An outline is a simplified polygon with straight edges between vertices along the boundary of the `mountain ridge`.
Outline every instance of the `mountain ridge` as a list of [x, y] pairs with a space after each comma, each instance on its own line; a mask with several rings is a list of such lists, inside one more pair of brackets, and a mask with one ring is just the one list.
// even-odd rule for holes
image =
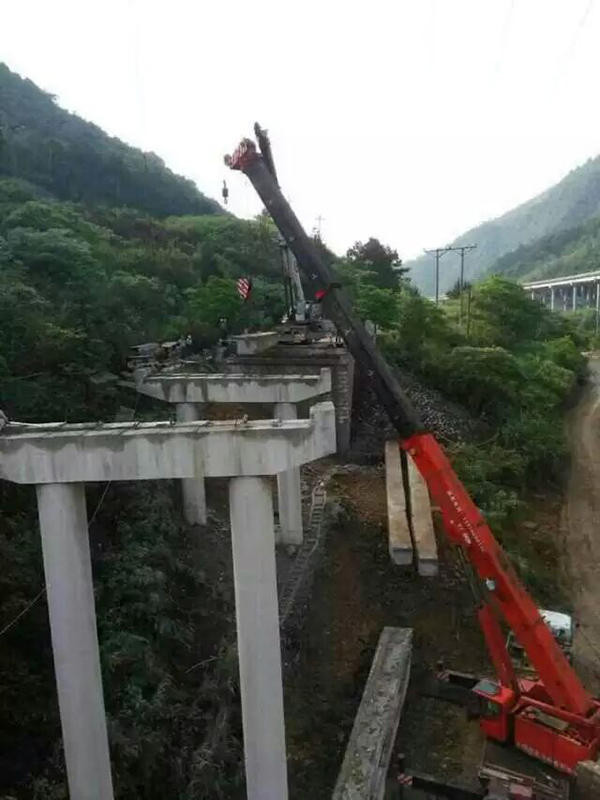
[[[539, 239], [579, 225], [600, 214], [600, 156], [596, 156], [572, 170], [557, 183], [530, 199], [499, 216], [471, 228], [454, 239], [450, 244], [454, 246], [477, 244], [477, 250], [465, 258], [465, 278], [471, 281], [490, 273], [500, 271], [496, 266], [501, 259], [520, 247], [531, 244]], [[410, 277], [424, 294], [434, 295], [434, 262], [432, 256], [421, 256], [404, 263], [410, 270]], [[448, 252], [440, 262], [440, 293], [446, 292], [457, 280], [459, 273], [459, 260], [457, 255]]]
[[133, 207], [159, 217], [187, 214], [226, 214], [217, 201], [205, 196], [190, 179], [174, 174], [156, 154], [143, 152], [106, 133], [98, 126], [60, 107], [53, 96], [11, 70], [5, 63], [0, 62], [0, 177], [25, 179], [39, 186], [60, 200], [96, 205]]

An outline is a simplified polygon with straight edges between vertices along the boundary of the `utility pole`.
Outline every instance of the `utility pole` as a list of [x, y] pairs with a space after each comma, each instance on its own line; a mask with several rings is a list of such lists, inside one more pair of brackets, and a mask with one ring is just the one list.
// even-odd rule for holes
[[460, 276], [460, 282], [459, 284], [460, 294], [459, 325], [462, 330], [463, 324], [463, 300], [464, 278], [464, 266], [465, 252], [476, 249], [478, 245], [462, 246], [456, 249], [460, 250], [461, 255]]
[[322, 222], [324, 221], [324, 217], [320, 214], [316, 218], [316, 223], [313, 229], [313, 234], [316, 238], [321, 239]]
[[466, 336], [468, 342], [469, 340], [470, 333], [471, 311], [471, 286], [469, 285], [467, 292], [468, 297], [467, 300], [467, 309], [466, 332]]
[[435, 257], [435, 304], [437, 305], [439, 302], [439, 261], [442, 255], [447, 252], [449, 248], [437, 248], [434, 250], [424, 250], [428, 254], [433, 254]]
[[435, 300], [436, 306], [439, 302], [439, 262], [441, 257], [448, 252], [461, 252], [460, 290], [460, 297], [461, 307], [460, 316], [462, 325], [462, 293], [464, 282], [464, 256], [466, 251], [472, 250], [476, 249], [477, 245], [470, 245], [466, 246], [448, 246], [424, 251], [435, 256]]

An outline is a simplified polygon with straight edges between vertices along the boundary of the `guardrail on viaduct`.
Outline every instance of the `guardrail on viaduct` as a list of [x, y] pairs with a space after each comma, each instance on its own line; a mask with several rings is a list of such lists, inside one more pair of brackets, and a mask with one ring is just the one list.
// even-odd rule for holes
[[575, 310], [579, 308], [595, 308], [597, 312], [600, 311], [600, 270], [597, 271], [531, 282], [523, 283], [523, 288], [531, 293], [532, 299], [538, 299], [552, 310], [563, 311]]

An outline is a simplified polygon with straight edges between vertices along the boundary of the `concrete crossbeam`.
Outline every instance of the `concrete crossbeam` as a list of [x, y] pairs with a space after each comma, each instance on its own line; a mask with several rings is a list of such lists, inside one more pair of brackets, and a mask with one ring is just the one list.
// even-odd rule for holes
[[386, 776], [409, 681], [412, 650], [412, 629], [385, 627], [381, 635], [348, 744], [340, 773], [331, 800], [383, 800], [386, 787]]
[[5, 426], [0, 437], [0, 477], [18, 483], [52, 483], [118, 480], [148, 480], [173, 478], [224, 477], [235, 475], [273, 475], [335, 452], [335, 412], [331, 401], [313, 405], [309, 419], [238, 422], [234, 421], [183, 423], [122, 423], [69, 425], [59, 424], [36, 428]]
[[401, 566], [412, 565], [414, 557], [413, 543], [407, 516], [406, 500], [402, 476], [400, 454], [400, 450], [397, 440], [386, 441], [385, 450], [386, 478], [389, 548], [391, 558], [394, 563]]
[[331, 391], [331, 371], [323, 367], [316, 375], [278, 375], [262, 376], [243, 374], [203, 374], [185, 373], [153, 375], [130, 385], [140, 393], [165, 402], [174, 403], [222, 403], [245, 404], [299, 403]]
[[423, 478], [414, 463], [413, 459], [409, 456], [408, 460], [409, 480], [411, 496], [412, 527], [415, 547], [417, 552], [417, 561], [419, 574], [426, 577], [432, 577], [438, 575], [438, 554], [432, 515], [431, 503], [428, 488]]
[[45, 484], [37, 487], [38, 506], [54, 660], [70, 796], [71, 800], [112, 800], [113, 793], [101, 675], [84, 490], [83, 483]]
[[269, 483], [265, 478], [240, 477], [231, 479], [229, 489], [240, 677], [247, 793], [248, 800], [288, 800], [280, 641], [274, 539], [272, 496]]

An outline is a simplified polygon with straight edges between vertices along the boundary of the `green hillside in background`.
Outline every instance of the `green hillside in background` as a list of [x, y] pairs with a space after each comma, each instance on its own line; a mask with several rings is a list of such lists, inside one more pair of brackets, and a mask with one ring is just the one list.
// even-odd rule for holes
[[531, 281], [589, 272], [600, 268], [600, 217], [596, 217], [580, 225], [542, 237], [527, 245], [522, 246], [498, 259], [492, 267], [492, 272], [521, 281]]
[[145, 153], [109, 136], [98, 127], [59, 107], [52, 96], [10, 70], [5, 64], [0, 63], [0, 176], [17, 177], [31, 181], [57, 198], [95, 205], [130, 206], [160, 216], [179, 214], [207, 214], [224, 213], [217, 202], [204, 196], [191, 181], [175, 174], [154, 153]]
[[[495, 219], [486, 222], [464, 233], [450, 244], [457, 245], [477, 244], [477, 250], [466, 257], [465, 270], [466, 278], [471, 281], [491, 272], [502, 271], [499, 260], [516, 249], [533, 243], [543, 237], [550, 237], [574, 227], [579, 226], [600, 214], [600, 157], [595, 157], [571, 172], [557, 184], [536, 197]], [[425, 295], [432, 296], [434, 292], [434, 263], [432, 255], [425, 255], [405, 264], [410, 270], [410, 277]], [[459, 260], [455, 253], [447, 253], [440, 262], [440, 292], [445, 292], [453, 286], [459, 274]], [[587, 271], [583, 267], [574, 272]]]

